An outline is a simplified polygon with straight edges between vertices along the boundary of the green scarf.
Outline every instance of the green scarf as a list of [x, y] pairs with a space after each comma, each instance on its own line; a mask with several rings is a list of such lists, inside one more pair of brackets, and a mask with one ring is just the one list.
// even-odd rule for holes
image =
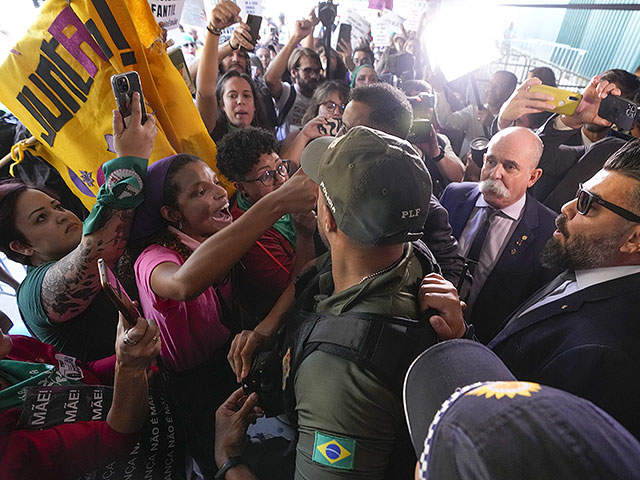
[[[273, 228], [286, 238], [295, 250], [296, 243], [296, 234], [290, 214], [285, 214], [273, 224]], [[238, 191], [236, 198], [237, 204], [240, 209], [246, 212], [253, 204], [248, 200]]]
[[95, 203], [90, 214], [83, 223], [83, 234], [87, 236], [103, 226], [106, 221], [108, 213], [113, 209], [133, 209], [140, 205], [144, 199], [143, 190], [143, 184], [147, 174], [148, 160], [138, 157], [127, 156], [116, 158], [105, 163], [102, 168], [106, 182], [101, 186]]
[[0, 409], [4, 409], [18, 406], [22, 403], [24, 396], [20, 394], [21, 390], [26, 387], [40, 385], [70, 385], [79, 383], [65, 378], [54, 366], [40, 363], [32, 363], [10, 360], [0, 360], [0, 375], [9, 382], [11, 386], [0, 391]]

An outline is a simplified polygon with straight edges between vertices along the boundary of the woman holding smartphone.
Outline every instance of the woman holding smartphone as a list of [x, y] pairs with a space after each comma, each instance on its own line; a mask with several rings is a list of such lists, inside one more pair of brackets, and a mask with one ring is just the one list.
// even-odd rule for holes
[[[54, 346], [61, 352], [82, 361], [96, 360], [113, 354], [118, 316], [116, 309], [102, 292], [97, 269], [97, 259], [101, 257], [112, 267], [124, 251], [132, 223], [135, 206], [142, 201], [142, 183], [157, 131], [154, 118], [150, 115], [142, 125], [139, 94], [135, 92], [132, 104], [132, 115], [126, 119], [126, 130], [120, 112], [114, 110], [114, 143], [118, 158], [104, 164], [106, 182], [101, 189], [91, 214], [83, 224], [76, 215], [65, 209], [54, 194], [16, 180], [0, 183], [0, 249], [11, 259], [27, 266], [27, 275], [17, 292], [18, 306], [25, 323], [35, 337]], [[125, 183], [133, 182], [138, 193], [126, 200], [120, 199], [114, 193], [118, 188], [117, 175], [126, 174], [119, 181]]]

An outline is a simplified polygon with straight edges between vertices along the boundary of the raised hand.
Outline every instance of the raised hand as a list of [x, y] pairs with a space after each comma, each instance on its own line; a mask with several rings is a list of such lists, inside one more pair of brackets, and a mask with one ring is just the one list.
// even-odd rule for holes
[[[124, 119], [118, 110], [113, 110], [113, 129], [114, 145], [116, 153], [119, 157], [124, 156], [134, 156], [144, 158], [149, 158], [153, 149], [154, 141], [158, 131], [155, 118], [152, 114], [147, 113], [147, 121], [142, 125], [142, 115], [140, 103], [140, 93], [134, 92], [131, 99], [132, 114]], [[126, 122], [127, 128], [124, 127]]]

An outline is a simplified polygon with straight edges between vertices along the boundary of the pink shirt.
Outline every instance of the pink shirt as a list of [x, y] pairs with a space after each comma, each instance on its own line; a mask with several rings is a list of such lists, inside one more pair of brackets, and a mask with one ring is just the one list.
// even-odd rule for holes
[[[184, 371], [197, 366], [209, 359], [215, 351], [229, 339], [231, 333], [221, 322], [223, 313], [220, 301], [213, 286], [208, 288], [192, 301], [178, 301], [159, 297], [151, 290], [150, 279], [154, 267], [166, 261], [181, 265], [185, 262], [177, 252], [159, 245], [150, 245], [140, 255], [135, 263], [135, 274], [140, 296], [140, 301], [145, 317], [154, 319], [158, 325], [162, 340], [161, 356], [166, 366], [173, 371]], [[231, 283], [226, 279], [215, 285], [225, 304], [231, 307]]]

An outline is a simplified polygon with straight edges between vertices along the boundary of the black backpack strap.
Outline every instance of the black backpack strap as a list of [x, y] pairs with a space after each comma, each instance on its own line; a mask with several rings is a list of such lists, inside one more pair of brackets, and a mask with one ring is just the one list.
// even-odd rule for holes
[[286, 117], [290, 111], [293, 106], [294, 102], [295, 102], [297, 93], [294, 85], [291, 85], [289, 96], [285, 104], [281, 110], [278, 114], [277, 121], [277, 128], [284, 124]]
[[372, 373], [392, 391], [399, 392], [407, 369], [416, 356], [437, 341], [436, 334], [427, 322], [405, 318], [366, 313], [351, 313], [342, 315], [310, 314], [300, 333], [302, 338], [298, 338], [299, 346], [292, 354], [292, 372], [312, 351], [319, 350], [344, 358], [355, 363], [360, 367]]
[[429, 273], [435, 273], [442, 274], [441, 269], [435, 257], [424, 242], [422, 240], [412, 241], [412, 245], [414, 249], [414, 253], [420, 262], [424, 275], [427, 275]]

